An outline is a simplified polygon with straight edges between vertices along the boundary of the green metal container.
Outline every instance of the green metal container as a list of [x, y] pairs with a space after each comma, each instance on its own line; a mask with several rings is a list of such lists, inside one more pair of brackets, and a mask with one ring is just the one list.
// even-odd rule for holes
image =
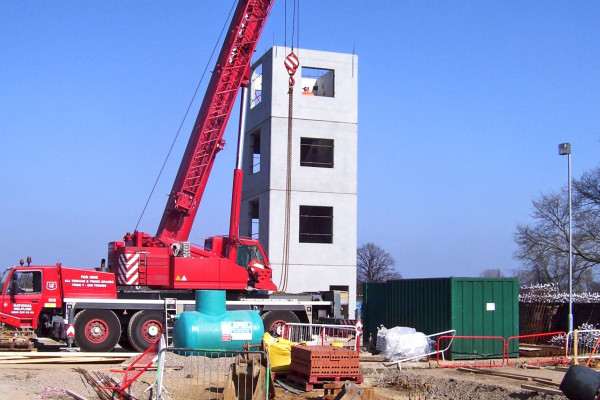
[[[452, 277], [446, 278], [396, 280], [383, 283], [364, 285], [363, 322], [366, 336], [376, 338], [378, 326], [382, 324], [388, 328], [399, 326], [412, 327], [427, 335], [454, 329], [457, 336], [496, 336], [506, 338], [519, 335], [518, 293], [519, 287], [517, 278], [463, 278]], [[484, 358], [502, 358], [503, 349], [501, 340], [462, 340], [454, 340], [449, 357], [453, 359], [471, 358], [474, 353]], [[512, 340], [509, 349], [511, 355], [518, 355], [518, 341]]]

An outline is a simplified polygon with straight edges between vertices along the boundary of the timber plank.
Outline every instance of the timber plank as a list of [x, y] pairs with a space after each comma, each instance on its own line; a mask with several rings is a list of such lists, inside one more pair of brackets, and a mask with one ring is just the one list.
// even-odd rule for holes
[[521, 388], [528, 390], [537, 391], [535, 392], [553, 395], [563, 395], [562, 391], [556, 389], [539, 387], [527, 384], [523, 384], [522, 386], [521, 384]]
[[127, 357], [138, 356], [142, 354], [138, 352], [89, 352], [67, 351], [49, 351], [47, 352], [0, 352], [0, 358], [8, 356], [8, 357], [15, 356], [40, 357], [45, 357], [49, 356], [58, 357], [66, 357], [70, 356], [75, 355], [82, 357], [95, 357], [99, 356], [106, 357]]
[[68, 358], [62, 357], [38, 357], [34, 358], [15, 359], [7, 360], [0, 360], [0, 364], [33, 364], [56, 363], [66, 364], [71, 363], [79, 363], [77, 364], [86, 363], [114, 362], [127, 359], [123, 357], [119, 358], [113, 357], [72, 357]]
[[542, 383], [547, 385], [557, 387], [557, 388], [560, 387], [560, 383], [546, 378], [539, 378], [535, 377], [537, 378], [533, 378], [533, 381], [538, 383]]

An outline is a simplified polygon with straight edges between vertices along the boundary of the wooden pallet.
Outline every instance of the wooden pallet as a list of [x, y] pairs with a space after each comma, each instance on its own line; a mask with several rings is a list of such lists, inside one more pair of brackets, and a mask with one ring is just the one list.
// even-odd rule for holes
[[34, 350], [34, 343], [31, 341], [26, 341], [11, 340], [7, 341], [0, 341], [0, 351], [4, 350], [15, 351], [30, 351]]
[[[327, 383], [323, 384], [324, 393], [322, 397], [323, 400], [335, 400], [336, 397], [340, 396], [340, 394], [343, 390], [344, 384], [341, 382], [335, 382], [333, 383]], [[365, 387], [361, 386], [359, 388], [362, 393], [361, 395], [363, 400], [375, 400], [374, 388], [370, 386]]]
[[330, 375], [321, 375], [317, 376], [313, 375], [308, 376], [297, 372], [298, 371], [291, 371], [287, 376], [287, 380], [294, 383], [305, 391], [312, 391], [315, 385], [320, 386], [328, 383], [335, 382], [339, 382], [349, 380], [359, 384], [364, 381], [364, 377], [361, 375], [348, 376]]

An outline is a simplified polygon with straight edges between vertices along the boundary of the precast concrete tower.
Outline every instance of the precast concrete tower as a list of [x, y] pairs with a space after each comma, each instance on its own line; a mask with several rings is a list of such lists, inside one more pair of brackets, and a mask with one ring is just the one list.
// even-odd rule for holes
[[[272, 47], [252, 66], [245, 134], [242, 157], [244, 173], [240, 226], [240, 234], [259, 238], [268, 251], [273, 272], [273, 280], [282, 289], [287, 278], [286, 291], [290, 293], [323, 290], [337, 290], [348, 292], [348, 302], [344, 309], [348, 318], [354, 318], [356, 291], [357, 207], [357, 141], [358, 57], [354, 55], [301, 49], [295, 49], [300, 64], [296, 73], [293, 100], [292, 140], [288, 147], [288, 118], [289, 114], [288, 75], [284, 62], [290, 50], [283, 47]], [[285, 216], [289, 207], [289, 227], [288, 268], [283, 268], [286, 257], [284, 242], [286, 229]], [[291, 182], [287, 178], [288, 151], [291, 158]], [[289, 200], [285, 193], [289, 183], [291, 188]]]

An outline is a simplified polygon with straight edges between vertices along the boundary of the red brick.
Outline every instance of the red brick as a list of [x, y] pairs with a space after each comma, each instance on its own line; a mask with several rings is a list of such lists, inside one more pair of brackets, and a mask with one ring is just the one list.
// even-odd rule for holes
[[325, 375], [330, 376], [334, 375], [341, 376], [354, 376], [360, 374], [358, 354], [352, 350], [327, 346], [293, 346], [291, 353], [291, 364], [290, 369], [306, 376], [321, 376]]

